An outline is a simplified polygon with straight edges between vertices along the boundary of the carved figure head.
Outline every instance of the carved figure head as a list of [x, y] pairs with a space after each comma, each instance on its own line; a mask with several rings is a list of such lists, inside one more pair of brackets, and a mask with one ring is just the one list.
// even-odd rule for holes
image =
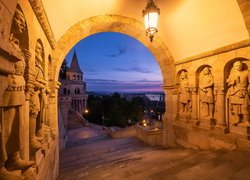
[[236, 70], [241, 71], [243, 67], [243, 65], [241, 61], [236, 61], [233, 65], [233, 66]]
[[180, 75], [181, 80], [182, 79], [186, 79], [187, 77], [187, 73], [184, 71], [182, 71]]
[[210, 69], [207, 67], [206, 66], [203, 70], [203, 75], [209, 75], [210, 73]]
[[38, 41], [37, 41], [35, 50], [35, 54], [36, 62], [38, 59], [41, 63], [43, 59], [43, 57], [42, 59], [43, 55], [43, 48], [42, 44]]
[[23, 13], [18, 9], [16, 9], [13, 20], [13, 25], [14, 33], [23, 33], [25, 31], [26, 27], [26, 21]]

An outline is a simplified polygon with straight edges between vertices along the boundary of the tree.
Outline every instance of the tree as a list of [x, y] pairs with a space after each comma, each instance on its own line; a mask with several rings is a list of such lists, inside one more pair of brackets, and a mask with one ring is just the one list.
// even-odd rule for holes
[[132, 121], [133, 122], [135, 123], [142, 120], [144, 117], [144, 107], [145, 107], [143, 98], [139, 97], [134, 97], [131, 101], [129, 106], [130, 118]]
[[139, 97], [133, 98], [131, 102], [127, 101], [125, 98], [121, 98], [120, 94], [116, 93], [115, 92], [112, 96], [94, 97], [93, 95], [89, 95], [88, 100], [88, 107], [89, 111], [88, 120], [93, 123], [100, 124], [102, 124], [102, 119], [104, 116], [104, 124], [107, 126], [115, 126], [124, 127], [128, 124], [128, 120], [131, 119], [134, 123], [139, 121], [143, 119], [144, 105], [144, 101], [143, 99]]
[[89, 108], [88, 120], [93, 123], [97, 124], [102, 125], [102, 111], [103, 113], [102, 99], [99, 97], [94, 97], [93, 95], [89, 95], [87, 102], [88, 110]]
[[62, 79], [66, 79], [66, 73], [69, 68], [67, 64], [67, 60], [65, 58], [60, 69], [60, 72], [59, 77]]

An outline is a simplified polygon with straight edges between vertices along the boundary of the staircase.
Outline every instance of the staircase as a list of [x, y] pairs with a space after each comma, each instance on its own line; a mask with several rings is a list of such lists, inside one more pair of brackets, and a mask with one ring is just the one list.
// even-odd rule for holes
[[60, 154], [60, 173], [58, 179], [71, 180], [82, 179], [86, 180], [103, 179], [113, 180], [128, 179], [132, 180], [151, 179], [156, 180], [160, 179], [175, 180], [179, 179], [184, 180], [217, 180], [238, 179], [245, 180], [250, 179], [250, 153], [242, 151], [212, 151], [185, 149], [180, 147], [165, 149], [149, 146], [134, 138], [112, 139], [107, 136], [102, 136], [99, 138], [93, 138], [88, 140], [88, 143], [63, 150]]
[[87, 126], [87, 120], [78, 112], [72, 109], [69, 109], [68, 114], [68, 129], [74, 129], [82, 127]]

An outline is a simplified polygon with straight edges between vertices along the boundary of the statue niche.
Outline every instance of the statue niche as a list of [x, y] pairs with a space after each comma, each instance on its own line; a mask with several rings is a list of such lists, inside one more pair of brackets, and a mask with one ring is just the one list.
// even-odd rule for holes
[[249, 126], [249, 107], [250, 103], [249, 94], [250, 87], [249, 80], [249, 72], [247, 67], [246, 64], [242, 63], [242, 61], [236, 61], [234, 63], [228, 78], [226, 81], [228, 88], [227, 94], [226, 96], [229, 102], [229, 109], [230, 115], [229, 120], [230, 124], [237, 126], [238, 124]]
[[42, 44], [42, 43], [39, 39], [36, 44], [35, 53], [35, 81], [33, 82], [34, 86], [34, 87], [30, 95], [30, 149], [31, 155], [34, 155], [36, 151], [40, 150], [38, 149], [43, 149], [43, 147], [42, 143], [44, 142], [43, 129], [44, 118], [46, 117], [46, 106], [45, 108], [46, 102], [46, 91], [47, 93], [46, 87], [47, 83], [44, 76], [44, 50]]
[[21, 49], [28, 49], [28, 36], [26, 22], [25, 17], [19, 5], [17, 5], [17, 7], [15, 11], [12, 23], [10, 36], [9, 39], [11, 45], [17, 49], [21, 51]]
[[191, 103], [191, 91], [189, 85], [188, 77], [187, 76], [187, 72], [183, 70], [182, 70], [180, 74], [180, 79], [179, 96], [179, 105], [180, 109], [179, 114], [187, 115], [191, 113], [192, 104]]
[[200, 74], [199, 79], [199, 92], [200, 110], [200, 117], [203, 118], [213, 119], [214, 117], [214, 93], [213, 89], [214, 85], [213, 75], [212, 75], [210, 70], [209, 67], [205, 67]]
[[[21, 160], [20, 153], [23, 142], [22, 141], [22, 135], [24, 115], [25, 94], [24, 90], [25, 90], [26, 83], [24, 77], [23, 78], [24, 73], [25, 63], [22, 57], [14, 66], [14, 72], [7, 76], [8, 85], [4, 92], [3, 97], [3, 103], [0, 109], [0, 174], [0, 180], [7, 180], [11, 179], [15, 180], [24, 179], [23, 175], [27, 170], [35, 164], [35, 162]], [[24, 15], [21, 10], [20, 6], [18, 4], [13, 18], [13, 20], [9, 39], [11, 45], [21, 52], [20, 41], [22, 41], [22, 45], [27, 46], [23, 40], [28, 39], [26, 28], [26, 23]], [[22, 175], [18, 173], [12, 172], [16, 170], [21, 170]]]
[[14, 170], [21, 170], [23, 172], [35, 164], [35, 162], [28, 161], [28, 163], [20, 158], [21, 142], [22, 125], [23, 117], [23, 109], [25, 101], [25, 91], [24, 93], [25, 85], [25, 81], [23, 76], [24, 70], [24, 61], [20, 61], [15, 64], [15, 72], [11, 75], [8, 76], [8, 86], [4, 93], [3, 102], [3, 106], [0, 113], [1, 117], [0, 124], [0, 180], [11, 179], [16, 180], [23, 179], [22, 176], [11, 172]]

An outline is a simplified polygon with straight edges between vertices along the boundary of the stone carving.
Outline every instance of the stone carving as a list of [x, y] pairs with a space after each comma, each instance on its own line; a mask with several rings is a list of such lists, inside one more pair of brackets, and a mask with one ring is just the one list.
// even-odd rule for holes
[[192, 106], [191, 103], [191, 91], [189, 87], [189, 83], [187, 75], [187, 72], [185, 71], [181, 71], [180, 78], [180, 85], [179, 92], [180, 96], [179, 97], [180, 109], [179, 113], [182, 114], [190, 114]]
[[23, 33], [25, 31], [26, 27], [26, 21], [24, 15], [21, 10], [20, 10], [17, 8], [14, 15], [12, 25], [10, 37], [9, 39], [11, 44], [12, 45], [16, 48], [20, 50], [19, 45], [19, 41], [17, 37], [18, 35]]
[[214, 111], [214, 95], [213, 90], [214, 82], [213, 77], [209, 68], [207, 67], [205, 67], [202, 71], [199, 78], [199, 89], [200, 98], [199, 96], [200, 102], [200, 113], [201, 117], [208, 117], [211, 119], [213, 119]]
[[45, 11], [41, 0], [29, 0], [29, 1], [36, 16], [39, 22], [40, 23], [43, 30], [53, 50], [56, 46], [56, 41], [52, 31]]
[[24, 70], [24, 61], [20, 61], [15, 64], [15, 72], [11, 75], [8, 76], [8, 86], [4, 93], [3, 102], [3, 106], [0, 113], [1, 116], [0, 121], [0, 180], [11, 179], [15, 180], [24, 178], [22, 176], [11, 172], [13, 170], [20, 170], [24, 171], [35, 164], [34, 162], [26, 162], [20, 158], [21, 142], [22, 125], [23, 117], [23, 108], [25, 101], [25, 94], [24, 90], [25, 86], [25, 81], [23, 76]]
[[45, 109], [44, 102], [44, 97], [43, 93], [44, 89], [46, 86], [46, 82], [44, 78], [44, 73], [43, 56], [44, 52], [43, 51], [43, 47], [41, 43], [42, 42], [37, 41], [36, 47], [35, 50], [35, 78], [34, 87], [32, 91], [31, 89], [30, 96], [30, 146], [30, 150], [31, 154], [33, 154], [40, 149], [44, 148], [43, 147], [41, 143], [44, 141], [43, 136], [43, 126]]
[[233, 65], [233, 67], [230, 73], [229, 77], [226, 81], [229, 88], [227, 93], [227, 97], [229, 100], [229, 111], [231, 112], [232, 118], [231, 120], [230, 118], [230, 123], [234, 125], [238, 125], [240, 123], [247, 125], [249, 125], [249, 107], [250, 103], [249, 94], [249, 73], [247, 69], [243, 69], [243, 63], [240, 61], [236, 61]]

